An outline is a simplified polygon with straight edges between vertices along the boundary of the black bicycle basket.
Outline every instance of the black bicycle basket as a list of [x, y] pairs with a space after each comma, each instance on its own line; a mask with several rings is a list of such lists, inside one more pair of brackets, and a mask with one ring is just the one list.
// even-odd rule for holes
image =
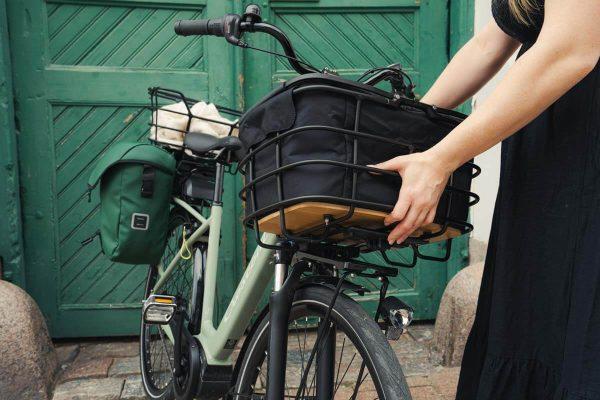
[[[391, 211], [398, 197], [401, 180], [396, 172], [377, 171], [367, 166], [402, 155], [425, 150], [436, 144], [466, 117], [462, 114], [435, 107], [386, 92], [368, 85], [325, 74], [308, 74], [288, 81], [248, 111], [241, 119], [239, 136], [246, 148], [246, 154], [238, 166], [245, 173], [245, 185], [240, 194], [246, 201], [245, 223], [256, 230], [276, 233], [291, 240], [315, 242], [324, 241], [373, 243], [373, 239], [384, 240], [390, 229], [382, 225], [383, 216]], [[481, 170], [470, 161], [453, 173], [439, 203], [434, 224], [419, 231], [403, 244], [413, 246], [455, 237], [473, 230], [468, 221], [468, 208], [478, 201], [478, 196], [470, 191], [471, 181]]]
[[[161, 136], [161, 132], [179, 135], [182, 142], [185, 135], [191, 132], [210, 134], [202, 131], [202, 127], [218, 128], [223, 135], [233, 135], [238, 127], [237, 119], [243, 114], [239, 111], [224, 106], [208, 103], [204, 103], [215, 108], [220, 114], [217, 119], [201, 115], [195, 112], [194, 108], [200, 101], [187, 97], [179, 90], [151, 86], [148, 90], [150, 97], [150, 109], [152, 113], [152, 119], [150, 123], [150, 132], [149, 139], [156, 144], [163, 145], [175, 150], [183, 150], [183, 144], [173, 140], [168, 140]], [[222, 115], [234, 120], [230, 121], [221, 117]], [[203, 122], [199, 129], [194, 127]], [[178, 108], [168, 108], [177, 105], [181, 106]], [[175, 124], [174, 119], [179, 120]]]

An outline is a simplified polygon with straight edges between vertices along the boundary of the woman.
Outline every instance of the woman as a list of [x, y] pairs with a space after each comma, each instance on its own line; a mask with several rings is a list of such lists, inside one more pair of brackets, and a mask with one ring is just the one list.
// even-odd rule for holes
[[502, 140], [501, 179], [476, 317], [465, 351], [457, 395], [458, 400], [518, 399], [529, 400], [600, 400], [600, 67], [600, 0], [493, 0], [494, 20], [459, 51], [422, 101], [446, 108], [456, 107], [480, 89], [501, 67], [520, 45], [520, 56], [488, 99], [440, 143], [426, 152], [398, 157], [377, 166], [398, 172], [404, 178], [398, 201], [386, 224], [398, 223], [389, 236], [390, 243], [403, 241], [415, 228], [432, 221], [441, 194], [451, 171]]

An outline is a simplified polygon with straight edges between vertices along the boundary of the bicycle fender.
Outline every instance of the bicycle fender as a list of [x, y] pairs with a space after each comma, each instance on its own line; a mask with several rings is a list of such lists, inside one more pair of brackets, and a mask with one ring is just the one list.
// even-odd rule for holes
[[[327, 275], [315, 275], [303, 279], [300, 283], [299, 289], [304, 287], [311, 286], [321, 286], [326, 287], [331, 290], [335, 290], [341, 278]], [[345, 280], [342, 284], [342, 292], [347, 291], [351, 291], [356, 293], [362, 297], [366, 292], [370, 292], [369, 290], [362, 286]]]

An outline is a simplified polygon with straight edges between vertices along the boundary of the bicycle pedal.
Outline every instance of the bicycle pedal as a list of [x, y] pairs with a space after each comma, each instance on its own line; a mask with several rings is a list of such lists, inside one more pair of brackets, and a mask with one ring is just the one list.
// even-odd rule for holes
[[169, 324], [177, 308], [176, 298], [172, 296], [158, 295], [151, 295], [144, 301], [143, 310], [143, 314], [144, 322], [148, 324], [153, 324], [164, 325]]

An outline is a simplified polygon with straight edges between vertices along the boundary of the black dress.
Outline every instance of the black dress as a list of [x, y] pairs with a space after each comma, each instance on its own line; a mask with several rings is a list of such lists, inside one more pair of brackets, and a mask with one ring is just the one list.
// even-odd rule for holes
[[[476, 317], [465, 351], [457, 395], [457, 400], [600, 400], [600, 72], [598, 64], [591, 73], [526, 127], [502, 143], [501, 177]], [[494, 0], [493, 8], [495, 20], [503, 30], [523, 43], [522, 54], [536, 41], [543, 19], [543, 7], [529, 27], [519, 25], [510, 15], [506, 0]], [[515, 98], [516, 102], [528, 100]]]

